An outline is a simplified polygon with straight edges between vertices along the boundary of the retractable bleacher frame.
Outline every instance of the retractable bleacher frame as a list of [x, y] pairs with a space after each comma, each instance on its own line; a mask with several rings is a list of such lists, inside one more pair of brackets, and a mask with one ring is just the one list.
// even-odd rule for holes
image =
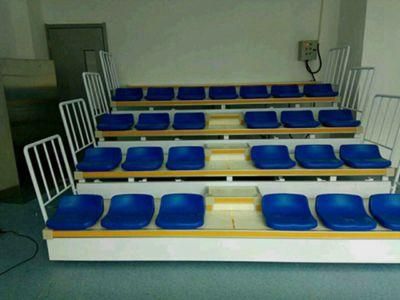
[[[105, 83], [109, 100], [110, 99], [112, 108], [116, 109], [124, 107], [141, 108], [145, 107], [151, 109], [158, 107], [174, 106], [179, 107], [189, 107], [194, 105], [199, 106], [220, 106], [222, 110], [228, 105], [244, 105], [267, 104], [294, 104], [298, 105], [306, 103], [332, 103], [336, 102], [335, 97], [319, 98], [309, 98], [305, 97], [301, 98], [277, 99], [272, 98], [264, 99], [258, 99], [212, 100], [203, 100], [181, 101], [177, 100], [167, 101], [111, 101], [113, 92], [120, 86], [116, 66], [111, 53], [104, 51], [99, 51], [102, 68], [102, 72]], [[327, 58], [327, 67], [324, 76], [324, 82], [332, 84], [337, 87], [339, 91], [341, 90], [347, 68], [350, 49], [349, 45], [344, 47], [334, 48], [329, 50]], [[169, 85], [153, 85], [157, 87], [172, 87], [176, 90], [178, 87], [195, 86], [201, 86], [207, 89], [211, 86], [235, 86], [237, 87], [255, 85], [266, 85], [266, 86], [291, 84], [302, 85], [314, 84], [319, 82], [307, 81], [300, 81], [296, 82], [268, 82], [246, 83], [205, 84]], [[137, 87], [147, 89], [151, 85], [131, 85], [128, 87]]]
[[[168, 136], [172, 137], [185, 136], [223, 136], [227, 139], [231, 136], [261, 135], [304, 134], [335, 134], [348, 133], [355, 134], [360, 133], [361, 128], [332, 128], [325, 127], [290, 129], [286, 128], [266, 129], [250, 129], [243, 126], [238, 126], [235, 129], [230, 126], [218, 128], [212, 128], [207, 126], [205, 129], [197, 130], [175, 130], [170, 128], [166, 130], [142, 131], [133, 129], [121, 131], [97, 131], [95, 136], [102, 139], [116, 137], [140, 137], [144, 139], [149, 136]], [[368, 67], [352, 68], [348, 75], [346, 85], [342, 88], [341, 92], [343, 96], [338, 108], [345, 109], [349, 109], [355, 112], [358, 118], [362, 118], [362, 112], [367, 109], [370, 89], [374, 74], [374, 68]], [[110, 112], [109, 103], [102, 87], [100, 75], [96, 73], [84, 73], [83, 76], [92, 115], [96, 125], [96, 118], [102, 114]], [[232, 109], [228, 110], [203, 110], [209, 117], [222, 118], [226, 117], [230, 115], [238, 119], [247, 111], [252, 111], [255, 109]], [[269, 108], [267, 109], [257, 109], [257, 111], [274, 111], [278, 112], [288, 110], [284, 108]], [[139, 114], [144, 112], [134, 111], [123, 111], [114, 113], [132, 113], [137, 121]], [[315, 107], [307, 109], [312, 110], [315, 114], [321, 109], [335, 109], [335, 107]], [[171, 121], [175, 112], [170, 110], [166, 111], [159, 110], [158, 113], [167, 112], [170, 116]], [[306, 108], [297, 107], [290, 110], [302, 110]], [[187, 110], [184, 112], [197, 112], [194, 110]]]
[[[205, 227], [194, 230], [168, 230], [151, 227], [140, 230], [106, 230], [97, 226], [88, 230], [66, 231], [44, 229], [43, 235], [48, 247], [50, 260], [128, 260], [221, 261], [244, 261], [340, 263], [400, 263], [400, 233], [381, 228], [366, 232], [337, 232], [319, 228], [309, 231], [279, 231], [259, 226], [263, 225], [261, 214], [256, 210], [247, 214], [239, 211], [222, 214], [208, 210], [208, 221], [213, 220], [214, 224], [208, 223]], [[115, 184], [98, 182], [87, 184], [78, 183], [76, 191], [80, 194], [96, 193], [109, 200], [114, 194], [131, 193], [149, 193], [158, 198], [165, 193], [184, 192], [205, 194], [207, 191], [217, 196], [217, 189], [233, 189], [254, 187], [258, 190], [259, 195], [280, 192], [302, 193], [313, 199], [317, 195], [323, 193], [356, 193], [365, 198], [372, 194], [389, 192], [392, 183], [385, 181], [369, 182], [365, 181], [311, 182], [297, 181], [290, 184], [278, 181], [272, 182], [257, 182], [251, 181], [222, 183], [218, 182], [197, 181], [186, 184], [182, 182], [165, 182], [119, 183], [117, 190]], [[48, 155], [43, 155], [46, 149], [55, 151], [59, 154], [49, 153], [53, 157], [62, 157], [58, 166], [66, 162], [61, 138], [57, 135], [26, 146], [25, 152], [44, 220], [47, 221], [47, 206], [68, 187], [74, 188], [73, 182], [63, 184], [61, 189], [57, 187], [60, 173], [51, 172], [52, 176], [48, 179], [40, 168], [39, 173], [44, 184], [49, 189], [51, 181], [55, 190], [54, 194], [47, 193], [48, 199], [43, 198], [33, 166], [38, 164], [36, 159], [32, 164], [30, 153], [41, 162], [46, 161], [52, 169]], [[71, 173], [67, 164], [64, 176]], [[242, 224], [251, 220], [254, 221], [246, 226]], [[246, 202], [246, 197], [237, 199]], [[49, 148], [44, 145], [50, 144], [55, 145]], [[36, 153], [40, 150], [42, 155]], [[234, 222], [228, 227], [229, 222]]]

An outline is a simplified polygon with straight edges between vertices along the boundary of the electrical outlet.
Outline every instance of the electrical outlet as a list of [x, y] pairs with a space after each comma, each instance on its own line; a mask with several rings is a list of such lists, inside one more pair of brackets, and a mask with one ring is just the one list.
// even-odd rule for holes
[[315, 60], [317, 57], [317, 52], [318, 40], [302, 40], [304, 41], [299, 41], [298, 58], [299, 61], [308, 61]]

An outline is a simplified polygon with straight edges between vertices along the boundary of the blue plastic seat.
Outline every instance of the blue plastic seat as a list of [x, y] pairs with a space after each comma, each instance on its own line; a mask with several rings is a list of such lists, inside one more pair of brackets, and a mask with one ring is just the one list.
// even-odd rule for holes
[[134, 116], [131, 114], [105, 114], [101, 116], [100, 117], [97, 125], [97, 129], [103, 131], [115, 131], [128, 130], [132, 128], [134, 123]]
[[391, 166], [391, 161], [383, 158], [380, 153], [378, 145], [366, 144], [352, 144], [350, 145], [342, 145], [340, 148], [340, 158], [349, 166], [355, 168], [387, 168]]
[[336, 110], [321, 110], [320, 109], [318, 118], [321, 123], [325, 126], [330, 127], [357, 127], [359, 126], [361, 122], [355, 119], [351, 110], [347, 109], [339, 110], [340, 109]]
[[400, 194], [377, 194], [371, 196], [369, 200], [369, 209], [373, 217], [383, 226], [389, 229], [399, 231], [400, 229]]
[[205, 208], [205, 203], [202, 195], [194, 194], [170, 194], [162, 196], [159, 213], [156, 219], [156, 225], [165, 229], [194, 229], [200, 227], [204, 224]]
[[267, 87], [262, 85], [259, 85], [255, 86], [241, 86], [240, 89], [240, 96], [241, 98], [250, 99], [264, 98], [268, 98], [271, 96], [267, 89]]
[[170, 123], [169, 113], [141, 113], [139, 116], [138, 121], [135, 127], [136, 127], [137, 130], [163, 130], [168, 128]]
[[343, 161], [339, 160], [335, 155], [333, 147], [330, 145], [298, 145], [295, 149], [295, 158], [300, 165], [305, 168], [316, 169], [333, 169], [341, 167], [343, 165]]
[[275, 111], [255, 111], [253, 112], [246, 112], [244, 116], [244, 119], [246, 124], [248, 128], [277, 128], [281, 125], [278, 121], [277, 115]]
[[159, 169], [162, 165], [164, 160], [163, 149], [160, 147], [130, 147], [127, 152], [126, 160], [121, 166], [124, 170], [131, 171], [144, 171], [155, 170]]
[[323, 194], [316, 197], [316, 211], [319, 217], [326, 227], [338, 231], [364, 231], [373, 230], [377, 224], [372, 218], [368, 216], [364, 208], [363, 201], [361, 197], [357, 195], [345, 194]]
[[154, 213], [154, 200], [153, 196], [144, 194], [124, 194], [111, 197], [110, 207], [106, 216], [101, 220], [101, 224], [104, 228], [117, 230], [120, 229], [140, 229], [147, 226], [150, 222]]
[[147, 91], [147, 93], [145, 97], [148, 100], [153, 100], [157, 101], [157, 100], [161, 101], [166, 100], [164, 101], [172, 100], [174, 97], [174, 88], [170, 87], [149, 87]]
[[308, 97], [334, 97], [338, 96], [338, 92], [334, 91], [331, 84], [310, 84], [304, 86], [304, 94]]
[[178, 94], [177, 98], [181, 100], [201, 100], [205, 99], [205, 91], [204, 87], [179, 87], [178, 92]]
[[88, 172], [105, 171], [109, 171], [115, 169], [120, 163], [122, 159], [122, 153], [120, 148], [114, 147], [96, 147], [94, 148], [90, 148], [86, 149], [83, 158], [83, 160], [76, 165], [76, 168], [81, 171]]
[[305, 95], [304, 94], [300, 92], [298, 85], [276, 85], [271, 87], [271, 93], [273, 97], [280, 98], [295, 98], [302, 97]]
[[112, 98], [112, 100], [117, 101], [138, 101], [142, 99], [143, 97], [143, 92], [142, 88], [117, 88], [115, 91], [115, 93]]
[[170, 147], [168, 154], [168, 159], [166, 165], [167, 168], [171, 170], [195, 170], [204, 168], [205, 164], [205, 153], [203, 147], [197, 146], [179, 146], [177, 147]]
[[173, 126], [174, 128], [178, 130], [189, 129], [204, 129], [206, 124], [206, 121], [205, 114], [201, 112], [197, 112], [199, 113], [175, 113], [174, 117]]
[[224, 86], [218, 87], [220, 86], [209, 87], [209, 97], [212, 99], [218, 100], [227, 99], [234, 99], [238, 98], [238, 95], [236, 91], [236, 87], [232, 86]]
[[317, 127], [321, 124], [319, 122], [315, 120], [313, 114], [311, 110], [293, 110], [289, 111], [283, 111], [281, 114], [281, 121], [284, 125], [285, 127], [292, 128], [312, 128]]
[[289, 169], [295, 166], [297, 164], [289, 157], [289, 152], [287, 146], [283, 145], [260, 145], [258, 146], [253, 146], [251, 149], [251, 158], [256, 168], [263, 169]]
[[262, 210], [267, 226], [279, 230], [309, 230], [314, 228], [317, 226], [317, 222], [311, 213], [306, 196], [299, 194], [289, 194], [281, 193], [279, 194], [272, 194], [263, 196], [262, 201]]
[[102, 197], [98, 195], [84, 194], [80, 195], [74, 195], [62, 196], [59, 201], [57, 209], [53, 217], [49, 218], [46, 223], [47, 227], [56, 230], [83, 230], [95, 225], [103, 213], [104, 206]]

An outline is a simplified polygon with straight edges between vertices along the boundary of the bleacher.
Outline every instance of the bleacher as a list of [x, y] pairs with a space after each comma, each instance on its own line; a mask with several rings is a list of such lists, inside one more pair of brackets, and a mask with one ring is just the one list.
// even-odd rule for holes
[[[368, 67], [347, 69], [348, 47], [330, 50], [326, 82], [279, 83], [214, 84], [154, 86], [150, 85], [120, 87], [116, 67], [109, 52], [100, 52], [105, 88], [100, 73], [83, 73], [87, 98], [62, 102], [59, 107], [70, 151], [66, 151], [59, 134], [26, 146], [25, 155], [45, 224], [43, 234], [52, 260], [171, 260], [317, 262], [400, 262], [400, 196], [396, 191], [400, 174], [398, 152], [400, 124], [396, 122], [400, 104], [400, 97], [387, 95], [370, 96], [369, 92], [375, 69]], [[230, 105], [252, 105], [256, 103], [266, 107], [238, 108]], [[151, 112], [133, 110], [142, 107], [164, 109]], [[189, 107], [195, 105], [201, 108], [177, 111], [177, 107]], [[56, 212], [49, 215], [49, 209], [58, 200]], [[70, 188], [73, 195], [61, 195]], [[204, 110], [202, 106], [222, 106]], [[289, 107], [273, 107], [277, 103]]]

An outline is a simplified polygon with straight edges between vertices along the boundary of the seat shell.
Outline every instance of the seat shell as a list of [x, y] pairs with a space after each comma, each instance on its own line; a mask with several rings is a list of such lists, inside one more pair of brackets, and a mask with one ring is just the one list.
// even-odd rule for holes
[[204, 129], [206, 125], [206, 121], [205, 114], [201, 112], [197, 112], [193, 113], [175, 113], [174, 118], [173, 125], [174, 129], [181, 130], [189, 129], [190, 130], [200, 129]]
[[218, 100], [223, 99], [234, 99], [238, 98], [238, 95], [236, 91], [236, 87], [234, 86], [221, 86], [223, 87], [217, 86], [213, 86], [209, 88], [209, 97], [212, 99]]
[[282, 111], [281, 116], [281, 121], [285, 127], [292, 128], [312, 128], [317, 127], [321, 124], [320, 123], [314, 119], [314, 116], [311, 110], [293, 110], [289, 111]]
[[330, 84], [310, 84], [304, 86], [304, 92], [305, 96], [310, 97], [334, 97], [338, 96], [338, 92], [334, 91], [332, 85]]
[[317, 226], [317, 222], [311, 213], [306, 196], [299, 194], [290, 194], [280, 193], [278, 194], [274, 194], [264, 195], [262, 199], [262, 210], [267, 226], [277, 230], [309, 230], [314, 228]]
[[156, 225], [162, 228], [169, 229], [194, 229], [200, 227], [204, 224], [205, 208], [204, 196], [197, 194], [170, 194], [162, 196], [160, 208], [156, 221]]
[[387, 168], [391, 166], [391, 161], [383, 158], [380, 153], [378, 145], [368, 144], [351, 144], [349, 145], [342, 145], [340, 148], [340, 158], [349, 166], [355, 168]]
[[135, 127], [136, 127], [137, 130], [164, 130], [168, 128], [170, 124], [170, 118], [168, 113], [141, 113], [139, 116], [138, 121]]
[[276, 112], [272, 111], [265, 111], [267, 112], [259, 111], [251, 111], [245, 113], [244, 118], [247, 127], [250, 128], [277, 128], [281, 125], [279, 124]]
[[116, 230], [133, 229], [140, 229], [147, 226], [150, 222], [154, 213], [154, 200], [153, 196], [145, 194], [122, 194], [111, 197], [110, 207], [106, 216], [101, 220], [101, 224], [104, 228]]
[[205, 99], [206, 96], [204, 87], [179, 87], [178, 92], [177, 98], [180, 100], [201, 100]]
[[323, 194], [316, 197], [316, 211], [319, 217], [326, 227], [338, 231], [364, 231], [373, 230], [377, 224], [366, 212], [364, 206], [362, 198], [358, 195], [344, 194]]
[[240, 89], [240, 97], [246, 99], [269, 98], [271, 95], [268, 91], [267, 86], [261, 85], [257, 85], [255, 86], [241, 86]]
[[273, 85], [271, 88], [271, 94], [273, 97], [280, 98], [295, 98], [302, 97], [305, 95], [304, 94], [300, 92], [299, 87], [298, 85]]
[[352, 111], [348, 109], [338, 109], [336, 110], [320, 110], [318, 116], [319, 122], [325, 126], [330, 127], [356, 127], [360, 126], [361, 122], [355, 119], [354, 119]]
[[162, 165], [164, 160], [163, 149], [160, 147], [149, 147], [131, 147], [128, 149], [125, 161], [121, 166], [124, 170], [131, 171], [148, 171], [160, 169]]
[[162, 101], [166, 101], [171, 100], [174, 98], [174, 88], [170, 87], [149, 87], [147, 91], [147, 93], [145, 97], [146, 100]]
[[205, 164], [205, 155], [204, 148], [199, 146], [179, 146], [177, 147], [170, 147], [168, 154], [168, 159], [166, 165], [167, 168], [171, 170], [196, 170], [204, 168]]
[[142, 99], [143, 97], [143, 89], [141, 88], [118, 88], [115, 90], [115, 94], [112, 96], [112, 100], [115, 101], [138, 101]]
[[258, 146], [253, 146], [250, 152], [251, 158], [256, 168], [263, 169], [289, 169], [295, 166], [297, 164], [289, 157], [289, 152], [287, 146], [283, 145], [260, 145]]
[[100, 115], [99, 121], [97, 125], [97, 129], [103, 131], [117, 131], [128, 130], [132, 128], [134, 123], [134, 118], [133, 114], [105, 114], [101, 116]]
[[369, 201], [369, 208], [370, 212], [375, 219], [383, 226], [387, 228], [392, 230], [399, 231], [400, 229], [400, 194], [376, 194], [370, 196]]
[[46, 221], [46, 226], [55, 230], [83, 230], [95, 225], [103, 213], [104, 207], [103, 199], [100, 195], [85, 194], [80, 195], [72, 195], [62, 196], [59, 201], [57, 209], [54, 215]]
[[97, 147], [91, 148], [86, 149], [82, 161], [77, 164], [76, 168], [80, 171], [88, 172], [105, 171], [109, 171], [115, 169], [120, 163], [122, 159], [122, 153], [120, 148], [114, 147]]
[[341, 167], [343, 165], [343, 161], [339, 160], [335, 155], [333, 147], [330, 145], [298, 145], [295, 149], [295, 158], [300, 165], [305, 168], [316, 169], [333, 169]]

